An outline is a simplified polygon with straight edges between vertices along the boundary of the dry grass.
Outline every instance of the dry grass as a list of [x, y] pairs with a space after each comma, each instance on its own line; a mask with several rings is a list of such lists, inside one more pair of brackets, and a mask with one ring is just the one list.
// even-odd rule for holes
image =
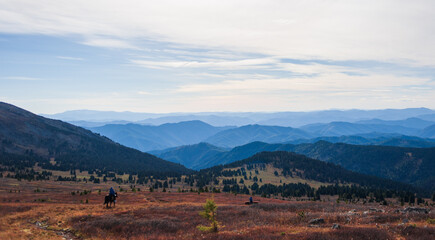
[[[291, 183], [306, 183], [312, 187], [317, 188], [323, 185], [329, 185], [329, 184], [307, 179], [303, 179], [295, 175], [292, 177], [288, 177], [290, 176], [284, 177], [282, 174], [282, 170], [278, 168], [274, 168], [271, 164], [267, 164], [264, 170], [259, 170], [257, 175], [254, 170], [247, 170], [247, 174], [248, 178], [247, 180], [244, 179], [245, 185], [250, 186], [255, 182], [249, 179], [249, 172], [253, 173], [252, 174], [252, 178], [256, 175], [258, 179], [262, 178], [262, 182], [258, 181], [257, 184], [259, 185], [268, 184], [281, 185], [284, 183], [288, 184]], [[227, 179], [236, 178], [238, 183], [244, 176], [235, 176], [233, 177], [221, 177], [217, 178], [222, 182], [222, 179]], [[238, 167], [234, 168], [229, 168], [225, 170], [238, 170], [243, 167]], [[277, 177], [273, 172], [277, 171], [279, 175]], [[247, 166], [242, 166], [245, 167]]]
[[[394, 213], [395, 207], [366, 204], [338, 204], [333, 201], [329, 202], [286, 201], [273, 199], [254, 197], [259, 204], [248, 206], [243, 204], [249, 196], [224, 193], [214, 194], [214, 199], [218, 206], [218, 220], [221, 226], [218, 234], [200, 232], [195, 226], [208, 223], [198, 214], [207, 198], [213, 197], [211, 193], [190, 193], [134, 192], [120, 193], [116, 208], [105, 209], [101, 203], [109, 185], [85, 183], [32, 182], [21, 182], [11, 179], [0, 178], [0, 239], [61, 239], [65, 236], [70, 239], [352, 239], [433, 239], [435, 232], [435, 225], [427, 223], [427, 219], [433, 219], [435, 214], [410, 214]], [[326, 223], [311, 227], [308, 222], [314, 218], [323, 218]], [[71, 196], [71, 191], [93, 190], [91, 194]], [[371, 208], [383, 208], [386, 212], [363, 213]], [[330, 228], [336, 222], [342, 227], [336, 230]], [[400, 225], [405, 218], [409, 223]], [[103, 189], [104, 193], [98, 194], [98, 189]], [[34, 201], [39, 199], [45, 199], [45, 201]]]

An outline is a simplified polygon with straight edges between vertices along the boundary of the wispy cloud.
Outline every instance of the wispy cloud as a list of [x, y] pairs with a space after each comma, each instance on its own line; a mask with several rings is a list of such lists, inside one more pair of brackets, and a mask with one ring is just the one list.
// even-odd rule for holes
[[80, 61], [84, 61], [84, 58], [75, 57], [65, 56], [57, 56], [56, 58], [65, 60]]
[[[82, 36], [84, 44], [101, 47], [130, 48], [141, 47], [122, 39], [150, 39], [182, 46], [193, 46], [208, 49], [223, 49], [238, 52], [248, 52], [269, 55], [276, 57], [289, 57], [303, 59], [352, 60], [409, 61], [428, 66], [435, 66], [435, 30], [434, 1], [424, 0], [417, 4], [407, 1], [388, 0], [380, 2], [375, 0], [361, 1], [298, 1], [270, 2], [250, 0], [234, 2], [210, 1], [196, 1], [182, 2], [174, 0], [164, 0], [156, 2], [132, 0], [121, 2], [113, 0], [90, 2], [85, 0], [69, 1], [48, 1], [16, 0], [1, 2], [0, 21], [0, 32], [13, 33]], [[244, 14], [239, 14], [242, 8]]]
[[228, 80], [216, 83], [204, 84], [190, 84], [179, 87], [176, 91], [181, 92], [201, 93], [214, 92], [263, 92], [297, 91], [308, 92], [355, 91], [359, 92], [364, 91], [369, 91], [373, 89], [383, 91], [382, 88], [401, 87], [408, 87], [418, 85], [426, 85], [430, 80], [425, 78], [403, 77], [399, 77], [392, 75], [351, 76], [341, 73], [333, 73], [331, 74], [324, 74], [317, 76], [308, 78], [304, 77], [269, 79]]
[[204, 61], [201, 62], [197, 61], [161, 61], [139, 60], [131, 60], [132, 63], [148, 68], [159, 68], [157, 69], [166, 68], [197, 68], [220, 69], [257, 69], [266, 68], [272, 64], [276, 63], [277, 60], [270, 58], [259, 58], [257, 59], [249, 59], [229, 61], [224, 60]]
[[142, 95], [152, 95], [152, 93], [147, 91], [138, 91], [137, 94]]
[[42, 80], [39, 78], [32, 77], [20, 76], [8, 76], [4, 77], [0, 77], [0, 79], [8, 80], [25, 81], [33, 81]]
[[[8, 50], [2, 80], [7, 86], [0, 93], [12, 99], [20, 97], [30, 102], [34, 99], [47, 97], [47, 102], [62, 108], [66, 106], [109, 108], [117, 106], [118, 110], [147, 108], [143, 111], [173, 111], [230, 110], [239, 111], [337, 108], [410, 107], [421, 105], [435, 108], [435, 30], [434, 1], [423, 0], [416, 3], [398, 0], [298, 1], [294, 0], [276, 2], [255, 0], [235, 1], [202, 0], [184, 1], [171, 0], [151, 1], [129, 0], [122, 1], [53, 0], [0, 0], [0, 35], [7, 40], [0, 48], [12, 46], [13, 51]], [[14, 88], [14, 81], [34, 81], [59, 78], [68, 76], [67, 80], [49, 84], [45, 81], [37, 82], [40, 90], [23, 94], [21, 86]], [[47, 46], [60, 50], [47, 58], [40, 49]], [[79, 94], [101, 92], [98, 97], [80, 97], [88, 100], [80, 102]], [[63, 69], [57, 69], [58, 62], [77, 61], [72, 64], [61, 64]], [[64, 103], [48, 95], [71, 99]], [[51, 43], [69, 47], [67, 52], [59, 46], [51, 47]], [[38, 78], [24, 75], [36, 73]], [[120, 94], [110, 94], [113, 90]]]
[[83, 44], [91, 46], [107, 48], [124, 49], [130, 49], [139, 50], [140, 48], [136, 46], [135, 46], [127, 41], [123, 40], [107, 38], [92, 38], [82, 42]]

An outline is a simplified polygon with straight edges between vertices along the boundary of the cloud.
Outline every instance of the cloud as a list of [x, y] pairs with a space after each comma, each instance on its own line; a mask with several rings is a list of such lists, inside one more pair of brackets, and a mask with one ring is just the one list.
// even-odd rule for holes
[[33, 81], [42, 80], [39, 78], [32, 77], [18, 76], [8, 76], [4, 77], [0, 77], [0, 79], [8, 80], [25, 81]]
[[145, 91], [138, 91], [137, 94], [142, 95], [152, 95], [152, 93]]
[[137, 50], [141, 49], [133, 45], [126, 41], [117, 39], [103, 38], [92, 38], [94, 39], [89, 39], [83, 42], [82, 43], [86, 45], [98, 47], [109, 48], [128, 49], [133, 49]]
[[[32, 35], [26, 40], [31, 41], [35, 35], [47, 35], [98, 48], [115, 49], [103, 57], [94, 57], [92, 62], [76, 56], [61, 56], [68, 53], [58, 53], [58, 60], [83, 61], [74, 63], [74, 69], [46, 70], [49, 79], [60, 78], [66, 74], [77, 79], [73, 83], [78, 90], [73, 91], [63, 83], [42, 85], [30, 102], [39, 94], [44, 98], [50, 94], [63, 97], [70, 97], [68, 101], [46, 100], [59, 109], [76, 107], [155, 111], [199, 111], [220, 110], [224, 111], [305, 110], [332, 108], [414, 107], [420, 105], [434, 107], [435, 83], [432, 79], [435, 71], [435, 28], [434, 1], [420, 1], [416, 3], [402, 0], [368, 1], [349, 0], [313, 1], [261, 1], [257, 0], [235, 1], [188, 1], [96, 0], [92, 1], [44, 0], [0, 0], [0, 34], [11, 44], [17, 44], [7, 34]], [[114, 87], [120, 95], [106, 93], [96, 97], [82, 97], [83, 101], [79, 101], [73, 96], [96, 91], [113, 91]], [[41, 80], [11, 72], [6, 75], [18, 75], [0, 78], [1, 80], [30, 81]], [[96, 50], [86, 46], [82, 56], [101, 53], [100, 49]], [[5, 93], [13, 100], [21, 89], [14, 89], [16, 93], [12, 93], [11, 88]], [[88, 86], [91, 81], [99, 88], [95, 90]], [[43, 74], [42, 65], [37, 65], [38, 71]], [[33, 108], [43, 105], [34, 103]], [[105, 66], [97, 61], [103, 59]], [[37, 52], [28, 53], [39, 56]], [[79, 70], [83, 75], [76, 74]]]
[[195, 61], [161, 61], [139, 60], [131, 60], [131, 62], [140, 66], [151, 68], [196, 68], [219, 69], [251, 69], [268, 68], [268, 65], [277, 63], [277, 60], [270, 58], [260, 58], [256, 59], [249, 59], [230, 61], [221, 60], [207, 61], [201, 61], [203, 62]]
[[[421, 66], [435, 66], [435, 16], [432, 11], [435, 7], [435, 1], [424, 0], [417, 3], [403, 0], [369, 1], [346, 0], [338, 1], [280, 1], [276, 2], [251, 0], [247, 1], [170, 1], [164, 0], [156, 2], [133, 0], [128, 0], [121, 2], [113, 0], [95, 1], [39, 0], [41, 1], [21, 0], [8, 1], [4, 0], [0, 2], [0, 32], [5, 33], [82, 36], [84, 44], [101, 47], [132, 48], [142, 47], [124, 40], [129, 39], [150, 40], [200, 48], [255, 53], [276, 57], [290, 57], [296, 59], [367, 60], [407, 63], [414, 63]], [[186, 63], [167, 63], [178, 66]]]
[[76, 57], [62, 56], [58, 56], [55, 58], [66, 60], [78, 61], [82, 61], [85, 59]]
[[237, 93], [243, 92], [246, 93], [262, 93], [283, 92], [287, 93], [296, 91], [299, 92], [334, 92], [338, 91], [345, 92], [364, 92], [373, 90], [378, 91], [387, 91], [383, 88], [395, 88], [425, 85], [429, 82], [429, 79], [412, 77], [399, 77], [392, 75], [351, 76], [341, 73], [330, 73], [308, 78], [308, 77], [283, 78], [271, 79], [228, 80], [216, 83], [204, 84], [192, 84], [184, 85], [175, 90], [178, 92], [193, 93], [226, 92]]

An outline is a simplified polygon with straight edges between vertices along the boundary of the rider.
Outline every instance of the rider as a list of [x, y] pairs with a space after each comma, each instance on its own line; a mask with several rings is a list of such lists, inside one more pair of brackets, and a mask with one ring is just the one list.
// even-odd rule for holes
[[115, 197], [116, 193], [114, 189], [113, 188], [112, 186], [109, 191], [109, 196], [111, 197]]

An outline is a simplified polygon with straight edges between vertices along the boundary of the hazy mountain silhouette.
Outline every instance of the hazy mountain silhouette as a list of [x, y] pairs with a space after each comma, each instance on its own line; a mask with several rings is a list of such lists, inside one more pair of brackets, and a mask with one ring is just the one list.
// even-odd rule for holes
[[214, 145], [224, 147], [233, 147], [249, 143], [255, 141], [261, 141], [273, 143], [283, 142], [301, 138], [308, 138], [312, 136], [308, 133], [307, 133], [302, 130], [289, 127], [268, 126], [254, 125], [249, 125], [240, 127], [226, 130], [222, 131], [207, 139], [204, 141]]
[[431, 125], [435, 124], [435, 122], [431, 121], [424, 120], [419, 118], [413, 117], [414, 118], [410, 118], [402, 120], [392, 120], [390, 121], [378, 119], [364, 120], [359, 121], [355, 123], [361, 124], [382, 125], [400, 126], [408, 128], [421, 129], [422, 129]]
[[112, 124], [106, 125], [101, 127], [91, 128], [90, 129], [126, 146], [128, 146], [143, 151], [148, 151], [162, 149], [179, 146], [198, 143], [211, 136], [221, 131], [231, 128], [232, 127], [215, 127], [200, 121], [195, 121], [163, 124], [159, 126], [151, 126], [135, 124], [124, 124], [126, 125]]
[[419, 135], [423, 137], [431, 138], [435, 138], [435, 124], [430, 126], [429, 126], [425, 128], [422, 130], [421, 131]]
[[418, 134], [419, 130], [417, 129], [411, 128], [395, 125], [367, 124], [361, 124], [345, 122], [333, 122], [325, 124], [312, 124], [304, 126], [300, 128], [305, 131], [317, 136], [335, 136], [352, 135], [370, 133], [374, 132], [385, 133], [393, 133], [407, 135], [414, 135]]
[[130, 122], [159, 125], [166, 123], [175, 123], [183, 121], [200, 120], [215, 126], [240, 126], [252, 124], [279, 126], [299, 127], [304, 125], [316, 123], [327, 123], [336, 121], [347, 122], [354, 122], [362, 120], [369, 120], [375, 118], [385, 120], [399, 120], [416, 117], [429, 121], [435, 121], [435, 111], [425, 108], [409, 108], [407, 109], [360, 110], [331, 110], [304, 112], [277, 112], [273, 113], [251, 112], [219, 112], [197, 113], [177, 113], [161, 114], [145, 113], [81, 110], [69, 111], [62, 113], [47, 115], [43, 115], [45, 116], [66, 121], [78, 121], [107, 122], [123, 120]]
[[162, 151], [151, 152], [166, 160], [177, 163], [179, 163], [189, 168], [197, 170], [205, 167], [203, 160], [211, 158], [217, 154], [227, 152], [227, 150], [222, 148], [217, 147], [207, 143], [198, 143], [200, 144], [182, 146], [174, 148], [172, 148]]

